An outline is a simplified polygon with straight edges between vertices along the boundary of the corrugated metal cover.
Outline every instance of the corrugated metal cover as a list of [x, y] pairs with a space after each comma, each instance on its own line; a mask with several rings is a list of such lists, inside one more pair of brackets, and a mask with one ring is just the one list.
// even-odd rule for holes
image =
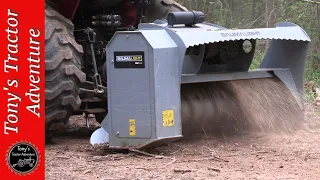
[[249, 29], [229, 30], [207, 31], [201, 31], [197, 32], [191, 27], [189, 32], [185, 27], [181, 30], [178, 28], [172, 29], [183, 41], [187, 47], [198, 45], [211, 43], [218, 42], [238, 40], [255, 39], [274, 39], [287, 40], [306, 41], [310, 41], [310, 39], [307, 35], [299, 26], [292, 26], [290, 27], [265, 28]]

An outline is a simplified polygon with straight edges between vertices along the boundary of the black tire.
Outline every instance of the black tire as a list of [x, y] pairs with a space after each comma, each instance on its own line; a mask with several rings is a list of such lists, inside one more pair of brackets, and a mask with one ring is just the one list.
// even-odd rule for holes
[[72, 22], [47, 5], [46, 4], [45, 11], [45, 44], [46, 42], [45, 57], [45, 100], [46, 105], [45, 109], [46, 119], [45, 123], [46, 129], [46, 140], [51, 139], [53, 134], [58, 131], [63, 131], [69, 123], [69, 118], [72, 113], [80, 108], [81, 100], [78, 93], [79, 93], [80, 84], [86, 80], [86, 75], [81, 70], [81, 66], [83, 51], [83, 47], [76, 42], [73, 34], [74, 30], [74, 26]]

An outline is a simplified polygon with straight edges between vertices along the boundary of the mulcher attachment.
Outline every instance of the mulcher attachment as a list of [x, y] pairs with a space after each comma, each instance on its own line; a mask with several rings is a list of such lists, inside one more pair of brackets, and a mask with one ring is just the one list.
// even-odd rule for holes
[[[242, 99], [252, 91], [251, 86], [259, 86], [262, 90], [261, 99], [270, 99], [268, 95], [277, 94], [278, 104], [284, 104], [281, 100], [285, 95], [284, 91], [291, 93], [302, 109], [303, 105], [303, 81], [304, 65], [310, 40], [307, 34], [297, 25], [290, 23], [278, 23], [275, 28], [229, 30], [213, 24], [197, 22], [202, 16], [201, 12], [193, 12], [195, 21], [184, 20], [183, 12], [170, 14], [168, 21], [170, 25], [165, 21], [158, 20], [151, 24], [140, 24], [139, 30], [132, 32], [117, 32], [111, 40], [107, 47], [108, 109], [108, 114], [102, 123], [102, 127], [95, 132], [90, 139], [92, 144], [108, 143], [111, 148], [142, 148], [161, 145], [177, 140], [183, 136], [192, 135], [188, 129], [194, 129], [198, 128], [203, 130], [218, 127], [224, 122], [223, 117], [229, 116], [235, 119], [258, 118], [258, 115], [250, 114], [248, 110], [244, 108], [245, 103], [250, 104], [250, 108], [257, 110], [253, 99]], [[261, 39], [271, 40], [269, 48], [263, 61], [258, 70], [248, 71], [254, 56], [256, 41]], [[242, 95], [234, 94], [243, 86], [239, 82], [255, 79], [252, 83], [247, 82], [246, 91], [242, 91]], [[269, 88], [265, 83], [271, 80], [271, 88], [276, 92], [264, 92], [264, 88]], [[283, 84], [287, 87], [283, 92], [277, 85]], [[230, 101], [219, 101], [229, 97]], [[252, 94], [253, 98], [258, 98], [256, 94]], [[273, 107], [271, 103], [265, 106]], [[267, 122], [260, 126], [267, 126]], [[206, 125], [201, 127], [201, 122]], [[198, 24], [189, 24], [194, 22]]]

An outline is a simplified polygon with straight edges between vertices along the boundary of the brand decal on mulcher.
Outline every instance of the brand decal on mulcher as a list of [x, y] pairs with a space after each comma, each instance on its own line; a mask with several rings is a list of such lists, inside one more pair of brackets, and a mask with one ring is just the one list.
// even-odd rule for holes
[[114, 67], [117, 68], [145, 68], [144, 52], [142, 51], [137, 51], [135, 52], [115, 52], [114, 55], [115, 60]]
[[253, 31], [249, 32], [238, 32], [226, 33], [222, 33], [220, 34], [224, 37], [228, 37], [243, 36], [259, 36], [260, 34], [260, 32], [258, 31]]
[[142, 61], [142, 56], [140, 55], [133, 55], [129, 56], [116, 56], [116, 61], [120, 62], [120, 61], [124, 62], [133, 61]]

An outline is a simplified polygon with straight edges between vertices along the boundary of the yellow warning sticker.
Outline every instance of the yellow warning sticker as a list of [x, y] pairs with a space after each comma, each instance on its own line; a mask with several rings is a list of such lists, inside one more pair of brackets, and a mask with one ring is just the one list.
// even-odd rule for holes
[[136, 134], [136, 120], [134, 119], [129, 119], [129, 135], [131, 136], [135, 136]]
[[165, 110], [162, 112], [163, 126], [163, 127], [167, 127], [174, 126], [174, 110]]

